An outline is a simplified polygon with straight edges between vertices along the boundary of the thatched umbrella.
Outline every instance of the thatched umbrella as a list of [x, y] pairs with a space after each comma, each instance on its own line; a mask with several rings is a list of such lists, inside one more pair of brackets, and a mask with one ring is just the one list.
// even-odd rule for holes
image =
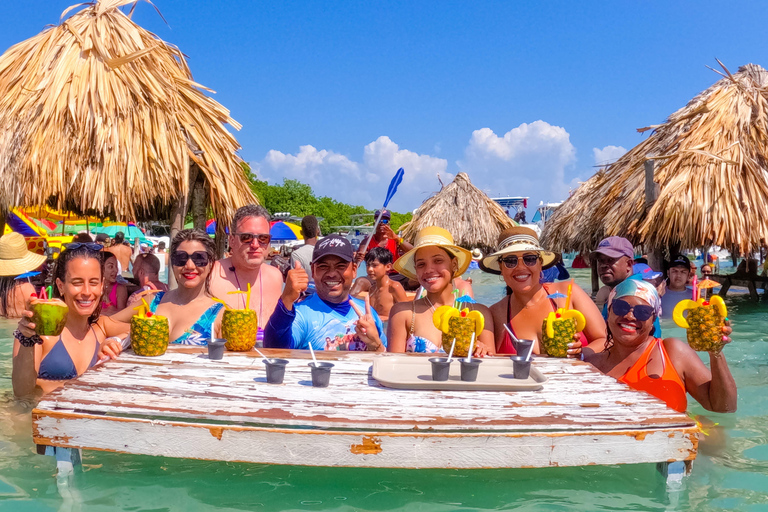
[[[733, 75], [725, 69], [724, 78], [694, 98], [683, 108], [672, 114], [664, 124], [640, 129], [639, 131], [653, 130], [650, 137], [582, 185], [554, 214], [545, 227], [543, 235], [546, 246], [553, 250], [592, 250], [603, 236], [622, 235], [650, 250], [672, 247], [691, 249], [715, 245], [749, 251], [757, 247], [759, 239], [768, 235], [768, 71], [750, 63]], [[654, 180], [658, 185], [658, 199], [646, 210], [645, 177], [644, 166], [647, 160], [655, 161]]]
[[62, 17], [81, 5], [86, 6], [60, 24], [8, 49], [0, 58], [0, 183], [0, 210], [7, 211], [14, 206], [50, 206], [62, 210], [93, 213], [121, 220], [165, 219], [173, 205], [186, 205], [189, 191], [202, 176], [206, 198], [216, 217], [228, 222], [237, 207], [256, 202], [245, 179], [236, 151], [240, 146], [224, 125], [240, 127], [229, 115], [229, 111], [201, 91], [207, 89], [194, 82], [182, 52], [134, 23], [120, 8], [135, 0], [103, 0], [69, 7]]
[[516, 225], [507, 215], [504, 209], [471, 183], [467, 173], [459, 173], [453, 181], [427, 200], [418, 208], [411, 221], [403, 225], [402, 230], [403, 237], [409, 240], [413, 240], [418, 231], [424, 227], [437, 226], [448, 230], [453, 236], [456, 244], [469, 249], [478, 247], [486, 253], [496, 246], [498, 236], [503, 229]]

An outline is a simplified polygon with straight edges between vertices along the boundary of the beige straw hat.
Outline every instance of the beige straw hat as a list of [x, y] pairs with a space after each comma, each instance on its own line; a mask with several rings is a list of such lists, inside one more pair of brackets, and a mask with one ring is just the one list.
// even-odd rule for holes
[[37, 254], [28, 250], [26, 242], [23, 236], [17, 232], [13, 232], [0, 237], [0, 276], [16, 276], [26, 272], [34, 270], [41, 266], [46, 260], [46, 256]]
[[552, 252], [544, 250], [540, 245], [537, 235], [532, 229], [523, 227], [516, 226], [503, 230], [499, 236], [496, 251], [488, 256], [482, 259], [479, 265], [482, 270], [494, 274], [500, 274], [499, 258], [507, 254], [518, 252], [534, 252], [538, 253], [542, 260], [542, 270], [550, 267], [557, 261], [557, 255]]
[[433, 246], [442, 248], [454, 255], [458, 263], [458, 269], [454, 274], [454, 278], [463, 274], [467, 269], [472, 259], [471, 253], [467, 250], [461, 247], [455, 245], [452, 235], [445, 229], [434, 226], [424, 228], [418, 232], [415, 239], [413, 248], [396, 260], [393, 266], [397, 272], [411, 279], [417, 279], [414, 261], [415, 254], [418, 249], [425, 247]]

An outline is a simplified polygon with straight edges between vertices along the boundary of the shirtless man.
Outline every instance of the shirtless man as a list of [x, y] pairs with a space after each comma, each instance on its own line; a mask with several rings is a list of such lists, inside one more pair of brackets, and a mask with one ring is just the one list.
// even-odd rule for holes
[[393, 260], [391, 253], [385, 248], [379, 247], [375, 247], [369, 250], [365, 257], [366, 268], [369, 280], [371, 284], [368, 290], [368, 294], [371, 305], [376, 311], [383, 322], [388, 320], [389, 313], [393, 305], [398, 302], [403, 302], [408, 300], [401, 284], [390, 279], [387, 275], [391, 272]]
[[269, 214], [264, 207], [249, 204], [237, 210], [230, 228], [229, 241], [231, 256], [218, 261], [214, 264], [210, 286], [213, 296], [225, 301], [231, 308], [242, 309], [245, 305], [245, 294], [229, 294], [229, 292], [240, 290], [245, 291], [250, 283], [251, 291], [250, 309], [257, 312], [260, 329], [259, 339], [263, 329], [273, 312], [282, 292], [283, 280], [280, 271], [265, 261], [270, 249], [270, 231]]
[[114, 244], [106, 249], [105, 250], [114, 254], [116, 257], [120, 265], [119, 269], [119, 273], [121, 273], [129, 270], [129, 265], [130, 265], [133, 252], [130, 246], [125, 244], [125, 236], [122, 231], [118, 231], [114, 237]]

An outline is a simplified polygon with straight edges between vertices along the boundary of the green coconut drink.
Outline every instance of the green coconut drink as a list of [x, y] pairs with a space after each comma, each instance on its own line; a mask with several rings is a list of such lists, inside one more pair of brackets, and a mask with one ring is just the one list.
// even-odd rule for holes
[[33, 314], [31, 320], [35, 325], [35, 332], [41, 336], [59, 336], [66, 325], [68, 313], [68, 307], [61, 299], [51, 299], [33, 298], [30, 302], [30, 310]]

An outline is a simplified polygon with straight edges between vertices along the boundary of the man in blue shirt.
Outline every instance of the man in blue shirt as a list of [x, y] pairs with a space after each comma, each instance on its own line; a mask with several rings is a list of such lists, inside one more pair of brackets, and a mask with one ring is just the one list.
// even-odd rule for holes
[[353, 350], [386, 351], [386, 342], [382, 322], [369, 303], [350, 297], [349, 292], [357, 272], [352, 245], [347, 239], [337, 235], [331, 235], [320, 240], [316, 245], [312, 255], [311, 268], [315, 283], [316, 293], [302, 302], [296, 302], [308, 285], [309, 277], [298, 261], [288, 273], [284, 290], [274, 312], [267, 323], [264, 338], [264, 348], [308, 349], [310, 342], [314, 350]]
[[667, 271], [668, 278], [668, 282], [665, 293], [661, 298], [662, 310], [661, 318], [671, 318], [675, 307], [682, 300], [692, 299], [692, 290], [688, 289], [687, 285], [691, 270], [690, 261], [685, 255], [677, 255], [672, 260]]

